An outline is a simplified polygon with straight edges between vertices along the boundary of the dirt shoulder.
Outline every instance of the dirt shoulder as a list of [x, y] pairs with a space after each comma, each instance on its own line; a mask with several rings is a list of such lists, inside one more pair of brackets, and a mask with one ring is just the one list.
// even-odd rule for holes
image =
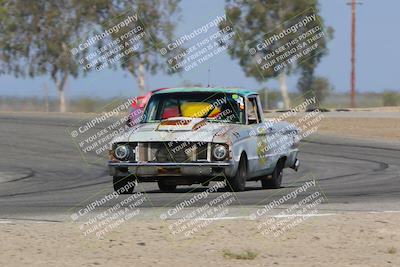
[[[359, 112], [327, 112], [320, 113], [322, 117], [315, 125], [318, 127], [317, 134], [333, 135], [341, 137], [349, 137], [382, 141], [395, 141], [400, 142], [400, 112], [375, 112], [361, 111]], [[296, 123], [301, 118], [307, 115], [307, 113], [303, 113], [295, 116], [291, 116], [286, 119], [287, 121]], [[283, 113], [267, 113], [265, 118], [275, 118], [281, 116]]]
[[325, 134], [336, 135], [346, 137], [352, 137], [364, 139], [384, 140], [391, 141], [400, 141], [400, 118], [344, 118], [326, 117], [322, 120], [317, 132], [321, 134]]
[[159, 220], [149, 221], [131, 221], [122, 225], [101, 240], [93, 236], [85, 237], [75, 223], [32, 223], [0, 224], [0, 238], [2, 242], [0, 253], [0, 266], [21, 266], [27, 264], [34, 266], [118, 266], [129, 264], [136, 266], [202, 266], [211, 263], [215, 266], [362, 266], [400, 266], [400, 213], [362, 213], [360, 214], [346, 214], [309, 218], [277, 238], [261, 235], [256, 228], [260, 221], [236, 220], [214, 221], [191, 239], [177, 240], [172, 237], [165, 222]]

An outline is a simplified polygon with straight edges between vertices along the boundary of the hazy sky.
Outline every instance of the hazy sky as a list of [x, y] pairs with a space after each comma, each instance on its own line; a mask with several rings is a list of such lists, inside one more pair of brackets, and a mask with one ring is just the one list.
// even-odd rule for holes
[[[400, 61], [399, 45], [400, 41], [399, 18], [400, 0], [363, 0], [363, 5], [357, 7], [357, 91], [379, 91], [385, 89], [400, 90], [400, 73], [397, 65]], [[329, 54], [323, 58], [317, 69], [316, 73], [329, 78], [336, 91], [345, 92], [349, 91], [350, 61], [350, 6], [346, 5], [347, 0], [320, 0], [322, 16], [325, 20], [325, 24], [335, 29], [334, 39], [329, 43]], [[154, 76], [146, 76], [147, 90], [162, 87], [172, 87], [180, 84], [185, 80], [194, 83], [200, 83], [207, 85], [209, 64], [211, 68], [211, 85], [222, 86], [238, 86], [250, 89], [257, 89], [263, 86], [251, 78], [245, 77], [237, 62], [230, 59], [228, 55], [222, 53], [194, 70], [178, 75], [168, 76], [161, 73]], [[69, 78], [67, 95], [71, 97], [82, 96], [97, 96], [101, 97], [122, 96], [135, 96], [137, 92], [137, 83], [127, 72], [119, 71], [104, 70], [76, 79]], [[182, 0], [181, 5], [182, 18], [177, 28], [177, 35], [188, 33], [212, 20], [214, 17], [223, 15], [225, 0]], [[46, 83], [50, 89], [51, 95], [56, 95], [56, 90], [53, 82], [47, 77], [41, 77], [33, 79], [18, 79], [11, 76], [0, 76], [0, 96], [43, 96], [42, 84]], [[296, 91], [297, 76], [291, 76], [289, 80], [289, 91]], [[277, 81], [272, 80], [265, 84], [271, 88], [278, 88]]]

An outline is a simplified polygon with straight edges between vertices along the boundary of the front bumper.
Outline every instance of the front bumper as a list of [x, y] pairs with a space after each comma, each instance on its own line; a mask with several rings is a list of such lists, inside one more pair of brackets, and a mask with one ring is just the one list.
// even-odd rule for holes
[[[157, 162], [112, 162], [108, 162], [109, 170], [111, 176], [121, 176], [133, 174], [138, 178], [165, 177], [183, 177], [197, 179], [200, 177], [214, 177], [219, 175], [228, 176], [232, 174], [234, 167], [233, 162], [169, 162], [165, 163]], [[156, 179], [146, 179], [149, 180], [158, 180]]]

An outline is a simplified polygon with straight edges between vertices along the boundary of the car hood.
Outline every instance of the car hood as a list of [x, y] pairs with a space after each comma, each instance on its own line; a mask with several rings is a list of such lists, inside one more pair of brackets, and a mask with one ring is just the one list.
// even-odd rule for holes
[[212, 123], [208, 122], [204, 119], [198, 118], [184, 118], [178, 117], [164, 120], [158, 123], [143, 123], [131, 128], [122, 134], [116, 137], [112, 141], [112, 143], [119, 142], [167, 142], [171, 141], [204, 142], [212, 142], [215, 136], [229, 138], [229, 134], [235, 126], [231, 124], [217, 123]]

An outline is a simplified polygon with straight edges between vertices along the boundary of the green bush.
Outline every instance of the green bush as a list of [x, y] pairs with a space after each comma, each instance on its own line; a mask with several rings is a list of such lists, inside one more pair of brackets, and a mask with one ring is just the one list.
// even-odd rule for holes
[[385, 91], [382, 95], [383, 101], [383, 105], [386, 106], [399, 106], [400, 104], [400, 94], [394, 91]]

